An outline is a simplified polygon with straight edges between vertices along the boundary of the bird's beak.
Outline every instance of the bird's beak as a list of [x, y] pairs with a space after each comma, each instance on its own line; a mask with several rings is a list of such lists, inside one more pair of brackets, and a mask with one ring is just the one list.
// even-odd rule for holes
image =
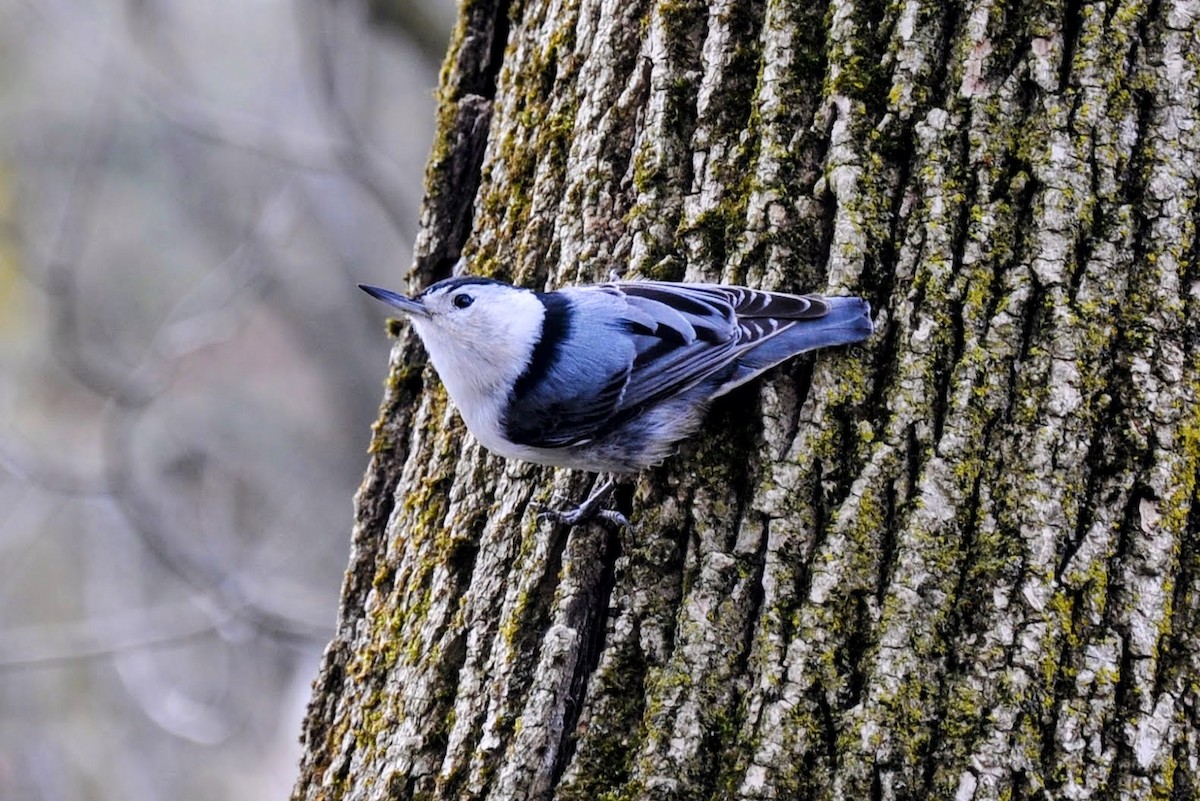
[[388, 290], [359, 283], [359, 288], [373, 297], [399, 310], [407, 315], [425, 318], [430, 317], [430, 313], [421, 302]]

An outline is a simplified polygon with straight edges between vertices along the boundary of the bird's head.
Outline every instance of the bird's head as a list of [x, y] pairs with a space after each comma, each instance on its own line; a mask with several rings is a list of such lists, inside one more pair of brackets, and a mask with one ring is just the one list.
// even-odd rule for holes
[[439, 375], [460, 408], [470, 403], [470, 396], [507, 390], [523, 372], [541, 335], [544, 307], [532, 291], [487, 278], [463, 276], [437, 282], [412, 298], [373, 286], [359, 285], [365, 292], [397, 309], [410, 319], [415, 330], [422, 340]]

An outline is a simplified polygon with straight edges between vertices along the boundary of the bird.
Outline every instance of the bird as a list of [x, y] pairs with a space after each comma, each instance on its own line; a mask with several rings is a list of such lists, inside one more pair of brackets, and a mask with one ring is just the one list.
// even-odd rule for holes
[[411, 297], [364, 283], [359, 288], [407, 316], [470, 433], [486, 448], [506, 458], [609, 475], [592, 496], [572, 512], [545, 512], [570, 526], [598, 516], [629, 525], [619, 513], [598, 508], [621, 474], [637, 473], [670, 457], [680, 442], [700, 430], [710, 402], [796, 355], [815, 349], [864, 341], [873, 333], [869, 302], [861, 298], [790, 294], [731, 285], [632, 280], [537, 291], [486, 277], [462, 275], [438, 281]]

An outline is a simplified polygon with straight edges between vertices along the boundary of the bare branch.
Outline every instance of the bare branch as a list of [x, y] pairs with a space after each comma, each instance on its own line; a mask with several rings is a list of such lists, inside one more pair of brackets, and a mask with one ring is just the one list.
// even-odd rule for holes
[[124, 652], [170, 646], [214, 634], [221, 624], [213, 619], [211, 610], [203, 611], [201, 602], [193, 601], [150, 608], [133, 610], [126, 614], [104, 618], [92, 618], [72, 623], [36, 625], [0, 631], [0, 672], [107, 658]]
[[48, 491], [68, 495], [99, 495], [107, 493], [108, 487], [102, 477], [83, 475], [62, 464], [55, 464], [39, 455], [11, 431], [0, 436], [0, 468], [21, 481], [38, 486]]
[[347, 174], [364, 188], [375, 200], [401, 235], [411, 239], [415, 232], [416, 207], [412, 197], [404, 191], [392, 164], [365, 139], [339, 91], [334, 58], [336, 48], [332, 29], [335, 21], [332, 3], [327, 0], [307, 0], [308, 14], [298, 13], [297, 20], [301, 35], [311, 48], [318, 81], [318, 94], [334, 126], [346, 141], [346, 146], [339, 150], [338, 156]]

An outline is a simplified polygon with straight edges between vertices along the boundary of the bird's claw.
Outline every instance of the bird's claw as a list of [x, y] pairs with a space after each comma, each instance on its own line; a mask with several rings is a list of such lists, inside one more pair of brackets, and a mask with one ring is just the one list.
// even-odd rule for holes
[[597, 511], [596, 516], [600, 519], [618, 528], [624, 528], [633, 531], [633, 526], [627, 517], [623, 514], [615, 510], [606, 509]]
[[582, 503], [572, 510], [564, 511], [543, 507], [537, 512], [538, 522], [547, 520], [568, 526], [576, 526], [596, 519], [618, 527], [624, 527], [632, 530], [632, 526], [626, 516], [615, 510], [601, 508], [602, 503], [616, 485], [615, 480], [610, 479], [605, 482]]
[[610, 524], [614, 526], [632, 529], [632, 525], [626, 516], [618, 511], [610, 509], [588, 508], [586, 503], [568, 511], [564, 511], [547, 508], [540, 509], [537, 513], [537, 519], [541, 522], [549, 521], [571, 527], [596, 520]]

